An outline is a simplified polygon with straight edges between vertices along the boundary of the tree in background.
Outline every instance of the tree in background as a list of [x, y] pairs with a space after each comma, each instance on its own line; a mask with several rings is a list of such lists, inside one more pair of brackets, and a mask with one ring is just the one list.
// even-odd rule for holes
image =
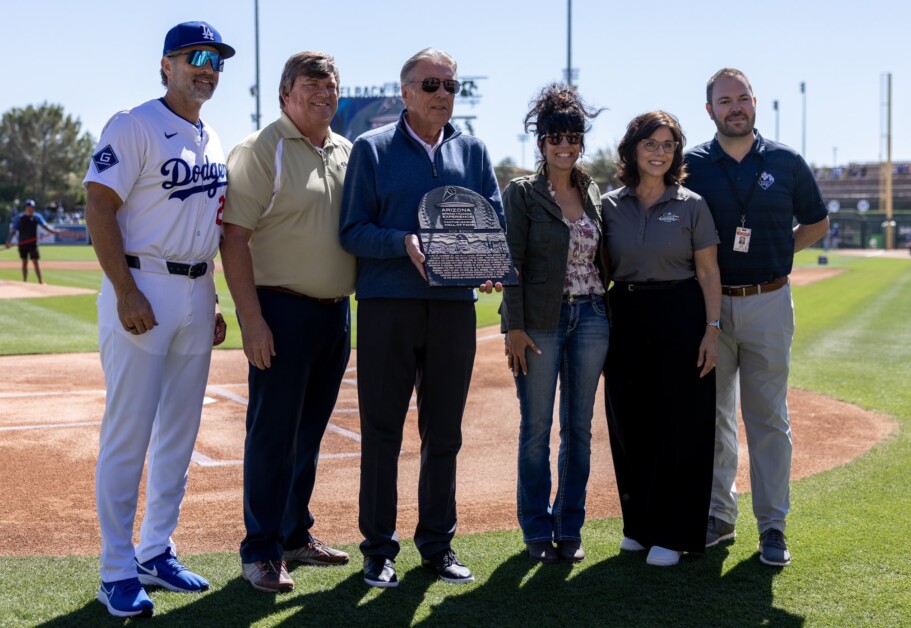
[[[582, 164], [585, 172], [589, 174], [599, 186], [602, 194], [622, 186], [617, 176], [616, 152], [614, 148], [609, 147], [605, 149], [597, 149], [593, 155], [585, 158]], [[511, 179], [528, 174], [532, 171], [518, 167], [513, 159], [507, 156], [500, 161], [494, 168], [501, 189], [505, 188]]]
[[8, 200], [34, 198], [41, 208], [53, 201], [70, 207], [85, 200], [81, 184], [95, 141], [90, 134], [81, 132], [81, 121], [65, 113], [62, 106], [45, 103], [37, 107], [30, 105], [24, 108], [14, 108], [4, 113], [0, 122], [0, 199]]
[[495, 173], [501, 192], [512, 179], [529, 174], [531, 171], [518, 167], [515, 162], [511, 157], [507, 156], [500, 161], [494, 168]]
[[585, 171], [590, 175], [599, 186], [602, 193], [606, 193], [621, 186], [622, 185], [617, 177], [618, 168], [616, 162], [617, 157], [614, 149], [610, 147], [606, 149], [598, 149], [589, 157], [585, 159], [584, 164]]

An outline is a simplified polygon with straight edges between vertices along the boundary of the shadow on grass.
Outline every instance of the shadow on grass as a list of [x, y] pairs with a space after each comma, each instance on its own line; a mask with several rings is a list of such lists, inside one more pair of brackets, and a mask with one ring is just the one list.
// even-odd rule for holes
[[[647, 567], [644, 553], [622, 553], [597, 563], [574, 567], [568, 564], [540, 565], [531, 562], [523, 552], [509, 557], [482, 583], [461, 586], [447, 585], [444, 599], [428, 610], [425, 605], [429, 587], [438, 582], [433, 574], [417, 565], [400, 574], [400, 586], [395, 589], [378, 589], [366, 586], [359, 568], [330, 588], [286, 595], [270, 595], [255, 591], [238, 576], [216, 590], [195, 598], [189, 603], [166, 611], [154, 618], [173, 626], [248, 626], [265, 620], [270, 625], [293, 626], [305, 625], [334, 626], [365, 625], [397, 626], [417, 624], [424, 626], [449, 625], [519, 626], [524, 625], [625, 626], [685, 625], [704, 626], [750, 626], [771, 625], [788, 628], [802, 626], [805, 619], [774, 606], [773, 583], [780, 570], [760, 564], [756, 553], [722, 574], [729, 551], [725, 546], [709, 550], [703, 557], [685, 557], [676, 568]], [[109, 616], [102, 605], [94, 601], [75, 611], [42, 624], [47, 627], [117, 625], [118, 621]], [[122, 619], [121, 624], [136, 625], [134, 621]]]
[[772, 625], [782, 627], [802, 626], [805, 619], [773, 606], [772, 583], [779, 570], [762, 565], [755, 554], [722, 575], [722, 567], [729, 551], [723, 547], [711, 549], [704, 557], [687, 557], [674, 569], [646, 566], [644, 553], [621, 553], [573, 574], [571, 565], [532, 566], [523, 554], [514, 556], [499, 566], [485, 583], [464, 595], [451, 596], [433, 608], [430, 616], [420, 625], [531, 625], [654, 626], [658, 625], [745, 626]]
[[302, 594], [275, 595], [255, 591], [239, 575], [221, 588], [194, 598], [191, 603], [155, 615], [151, 620], [139, 619], [118, 619], [110, 616], [102, 605], [94, 601], [75, 611], [42, 624], [42, 628], [109, 625], [143, 625], [146, 621], [163, 622], [170, 626], [248, 626], [267, 619], [271, 625], [298, 626], [302, 625], [345, 626], [362, 622], [387, 625], [407, 625], [413, 623], [415, 612], [423, 601], [428, 587], [436, 581], [435, 577], [419, 566], [401, 575], [399, 589], [381, 590], [366, 586], [363, 581], [363, 573], [358, 570], [330, 589]]

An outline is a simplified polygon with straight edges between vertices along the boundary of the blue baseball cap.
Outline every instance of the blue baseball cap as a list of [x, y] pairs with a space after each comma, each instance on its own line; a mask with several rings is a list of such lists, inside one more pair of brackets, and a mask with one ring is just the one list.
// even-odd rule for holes
[[27, 208], [29, 206], [33, 207], [36, 207], [36, 204], [34, 200], [28, 199], [30, 200], [26, 200], [24, 204]]
[[180, 23], [167, 32], [164, 43], [163, 56], [166, 56], [174, 51], [193, 46], [210, 46], [216, 49], [223, 58], [229, 58], [235, 55], [235, 48], [223, 43], [221, 36], [217, 30], [206, 22], [200, 21]]

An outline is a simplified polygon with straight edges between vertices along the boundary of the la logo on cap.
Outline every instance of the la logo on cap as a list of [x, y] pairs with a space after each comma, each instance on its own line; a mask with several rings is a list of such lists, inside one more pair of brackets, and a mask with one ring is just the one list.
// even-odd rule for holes
[[209, 40], [214, 41], [215, 39], [214, 35], [210, 28], [206, 24], [202, 24], [202, 38]]

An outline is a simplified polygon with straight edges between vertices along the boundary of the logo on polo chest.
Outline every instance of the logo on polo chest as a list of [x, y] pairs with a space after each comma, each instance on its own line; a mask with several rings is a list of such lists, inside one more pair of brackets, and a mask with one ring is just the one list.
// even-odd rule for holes
[[679, 223], [681, 220], [680, 216], [672, 213], [671, 211], [667, 211], [660, 215], [657, 220], [664, 223]]
[[174, 190], [169, 194], [169, 199], [176, 198], [180, 200], [184, 200], [195, 194], [206, 193], [210, 199], [216, 196], [218, 189], [227, 185], [227, 169], [225, 164], [219, 163], [211, 163], [207, 157], [202, 165], [192, 165], [180, 158], [169, 159], [161, 166], [161, 173], [166, 179], [161, 185], [164, 190]]
[[770, 174], [764, 171], [761, 174], [759, 178], [758, 185], [765, 190], [767, 190], [772, 186], [775, 181], [774, 177]]

